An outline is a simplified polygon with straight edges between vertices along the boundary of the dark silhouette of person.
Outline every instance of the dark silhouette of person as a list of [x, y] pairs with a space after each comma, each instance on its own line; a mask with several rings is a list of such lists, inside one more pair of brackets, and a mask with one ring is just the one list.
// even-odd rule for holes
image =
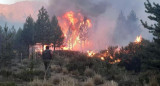
[[50, 63], [52, 59], [52, 52], [53, 51], [49, 50], [49, 46], [46, 46], [46, 50], [42, 53], [42, 56], [45, 68], [45, 71], [48, 71], [46, 70], [50, 67]]

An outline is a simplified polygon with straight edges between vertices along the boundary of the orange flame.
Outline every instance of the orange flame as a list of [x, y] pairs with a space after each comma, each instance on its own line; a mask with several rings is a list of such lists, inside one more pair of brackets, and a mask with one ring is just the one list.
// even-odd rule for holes
[[[91, 20], [85, 17], [80, 13], [72, 12], [74, 11], [70, 11], [65, 13], [63, 14], [65, 15], [63, 15], [59, 17], [58, 16], [59, 23], [62, 28], [62, 30], [64, 34], [65, 40], [63, 50], [81, 50], [81, 48], [89, 46], [86, 44], [88, 43], [89, 45], [89, 40], [88, 40], [82, 36], [86, 36], [84, 35], [87, 34], [88, 29], [92, 27], [92, 25]], [[85, 43], [82, 43], [83, 42]]]
[[93, 51], [87, 51], [87, 53], [89, 57], [93, 57], [96, 53]]
[[115, 60], [114, 62], [110, 62], [110, 64], [113, 64], [121, 62], [121, 60], [119, 59]]
[[101, 57], [101, 60], [104, 61], [106, 59], [103, 57]]
[[75, 16], [75, 15], [73, 11], [68, 11], [70, 12], [65, 13], [63, 17], [69, 21], [72, 25], [75, 25], [78, 21], [77, 17], [76, 19]]
[[140, 43], [142, 40], [142, 36], [137, 36], [136, 41], [135, 39], [135, 43]]

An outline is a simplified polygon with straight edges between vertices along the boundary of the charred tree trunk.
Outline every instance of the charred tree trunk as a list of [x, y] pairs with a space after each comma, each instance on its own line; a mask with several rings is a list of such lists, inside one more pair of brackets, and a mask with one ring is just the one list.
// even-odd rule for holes
[[55, 52], [56, 45], [54, 42], [54, 50]]

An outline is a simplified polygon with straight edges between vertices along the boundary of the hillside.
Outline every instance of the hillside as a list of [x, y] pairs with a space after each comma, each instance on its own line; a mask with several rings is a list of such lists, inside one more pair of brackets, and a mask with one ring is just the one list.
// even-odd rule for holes
[[22, 26], [21, 24], [25, 21], [26, 17], [30, 15], [35, 19], [36, 19], [38, 12], [39, 9], [43, 6], [45, 6], [45, 4], [40, 2], [28, 1], [21, 1], [23, 2], [18, 2], [14, 4], [8, 5], [0, 4], [0, 9], [1, 7], [0, 12], [0, 24], [3, 24], [7, 22], [9, 26], [10, 26], [16, 23], [17, 25]]

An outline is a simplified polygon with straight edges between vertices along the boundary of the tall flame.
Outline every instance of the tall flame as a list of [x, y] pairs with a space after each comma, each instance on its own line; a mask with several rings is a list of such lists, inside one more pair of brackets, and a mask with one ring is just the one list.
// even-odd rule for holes
[[142, 40], [142, 36], [137, 36], [136, 41], [135, 39], [135, 43], [140, 43]]
[[87, 46], [87, 42], [89, 45], [89, 41], [87, 39], [87, 34], [90, 27], [91, 29], [92, 25], [91, 20], [84, 16], [80, 13], [72, 12], [74, 11], [70, 11], [65, 13], [63, 13], [65, 14], [59, 17], [58, 18], [60, 25], [62, 28], [63, 34], [64, 32], [65, 41], [64, 46], [66, 46], [62, 48], [65, 50], [81, 50], [82, 48]]

